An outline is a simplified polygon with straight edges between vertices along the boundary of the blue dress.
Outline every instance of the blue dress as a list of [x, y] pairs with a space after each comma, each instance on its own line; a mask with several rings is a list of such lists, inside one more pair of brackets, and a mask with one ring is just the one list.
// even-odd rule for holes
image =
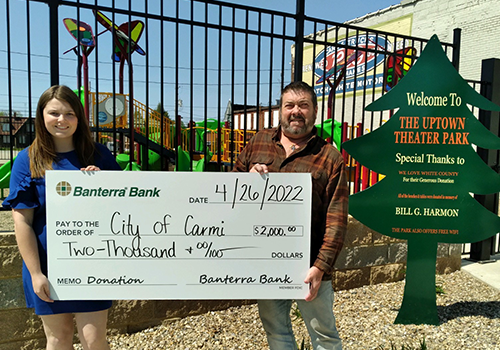
[[[37, 240], [42, 272], [47, 276], [47, 247], [46, 224], [46, 205], [45, 182], [44, 178], [33, 179], [30, 173], [28, 147], [18, 154], [14, 162], [11, 174], [9, 195], [2, 204], [7, 209], [34, 209], [33, 227]], [[111, 307], [112, 301], [56, 301], [49, 303], [42, 300], [34, 293], [30, 273], [23, 261], [22, 277], [27, 308], [35, 308], [36, 315], [46, 315], [64, 313], [90, 312], [104, 310]], [[114, 157], [106, 147], [96, 142], [96, 152], [94, 164], [102, 170], [121, 170]], [[53, 170], [77, 170], [82, 169], [75, 151], [64, 153], [58, 153], [59, 160], [53, 164]]]

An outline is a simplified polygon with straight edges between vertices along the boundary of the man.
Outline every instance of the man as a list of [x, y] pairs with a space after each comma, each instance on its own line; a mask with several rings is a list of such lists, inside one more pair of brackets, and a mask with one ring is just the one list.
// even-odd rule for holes
[[[305, 299], [296, 301], [309, 333], [314, 349], [342, 349], [341, 341], [337, 332], [335, 318], [333, 314], [333, 302], [332, 273], [334, 264], [342, 247], [347, 225], [348, 193], [344, 161], [338, 150], [318, 136], [314, 124], [317, 113], [317, 100], [314, 90], [305, 82], [293, 82], [283, 89], [280, 101], [280, 124], [278, 128], [262, 130], [251, 139], [236, 161], [234, 171], [243, 172], [256, 172], [263, 174], [270, 172], [310, 172], [312, 178], [311, 255], [311, 266], [303, 283], [309, 284], [309, 291]], [[292, 330], [290, 315], [292, 300], [258, 300], [259, 312], [271, 350], [298, 349]]]

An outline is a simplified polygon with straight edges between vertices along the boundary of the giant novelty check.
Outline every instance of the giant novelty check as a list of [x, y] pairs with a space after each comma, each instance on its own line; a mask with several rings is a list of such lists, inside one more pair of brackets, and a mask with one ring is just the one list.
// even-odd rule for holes
[[311, 174], [272, 173], [266, 176], [252, 173], [140, 172], [101, 171], [97, 172], [63, 171], [48, 171], [46, 177], [48, 261], [48, 274], [52, 297], [57, 300], [122, 299], [304, 299], [309, 287], [303, 282], [310, 265]]

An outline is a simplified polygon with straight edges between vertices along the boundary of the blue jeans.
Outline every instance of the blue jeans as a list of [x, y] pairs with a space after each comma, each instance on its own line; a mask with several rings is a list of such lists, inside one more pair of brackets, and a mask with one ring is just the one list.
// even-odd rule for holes
[[[341, 340], [336, 327], [336, 321], [333, 312], [333, 305], [334, 295], [331, 281], [323, 281], [321, 285], [316, 298], [309, 302], [302, 300], [296, 300], [297, 304], [307, 328], [314, 350], [342, 350]], [[297, 344], [293, 334], [290, 313], [292, 300], [258, 300], [259, 313], [264, 329], [266, 333], [270, 350], [297, 350]]]

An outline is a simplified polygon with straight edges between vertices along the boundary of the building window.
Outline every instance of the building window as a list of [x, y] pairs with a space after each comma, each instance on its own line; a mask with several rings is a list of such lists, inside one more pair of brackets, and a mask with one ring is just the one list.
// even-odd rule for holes
[[4, 135], [3, 138], [3, 143], [6, 144], [10, 144], [10, 135]]

